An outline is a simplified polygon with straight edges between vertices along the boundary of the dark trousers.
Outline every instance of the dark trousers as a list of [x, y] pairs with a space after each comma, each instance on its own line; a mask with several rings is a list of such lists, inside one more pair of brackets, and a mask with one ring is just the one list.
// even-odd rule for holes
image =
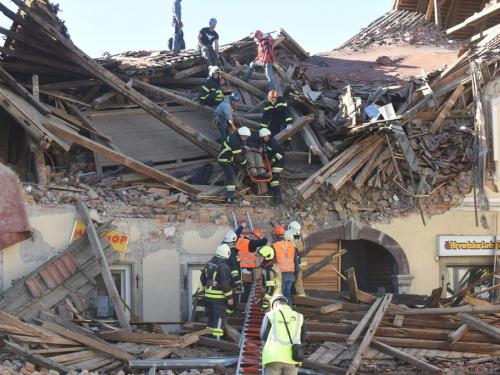
[[217, 54], [214, 49], [213, 46], [207, 46], [208, 48], [206, 51], [203, 47], [201, 50], [202, 56], [207, 60], [205, 61], [207, 70], [209, 69], [209, 66], [218, 66], [218, 59]]
[[226, 198], [230, 199], [234, 199], [235, 197], [235, 193], [236, 185], [235, 187], [236, 179], [236, 174], [233, 163], [223, 162], [219, 162], [219, 164], [221, 168], [226, 176], [227, 180], [226, 193]]
[[225, 322], [227, 313], [226, 312], [228, 306], [226, 298], [221, 299], [217, 299], [207, 298], [208, 306], [208, 315], [207, 328], [209, 328], [211, 333], [216, 339], [220, 340], [224, 333]]
[[182, 29], [176, 22], [173, 26], [173, 42], [172, 49], [174, 53], [179, 53], [180, 50], [184, 41], [183, 36], [184, 38], [184, 34]]

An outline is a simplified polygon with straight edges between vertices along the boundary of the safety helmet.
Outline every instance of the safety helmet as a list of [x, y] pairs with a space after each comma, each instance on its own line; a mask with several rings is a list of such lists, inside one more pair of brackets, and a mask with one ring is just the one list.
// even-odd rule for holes
[[266, 128], [261, 128], [263, 129], [260, 129], [259, 133], [259, 137], [264, 138], [262, 137], [269, 136], [272, 134], [271, 131]]
[[211, 76], [215, 73], [219, 73], [220, 75], [220, 68], [217, 66], [211, 66], [209, 70], [209, 75]]
[[273, 90], [269, 91], [268, 95], [268, 99], [278, 99], [279, 94], [278, 93], [276, 90]]
[[270, 301], [270, 306], [272, 307], [274, 303], [278, 301], [282, 301], [286, 304], [288, 303], [288, 299], [284, 296], [281, 294], [276, 294]]
[[244, 126], [238, 129], [238, 134], [241, 136], [249, 136], [247, 137], [251, 136], [251, 132], [250, 132], [249, 128], [248, 128]]
[[293, 235], [295, 235], [297, 236], [301, 234], [301, 224], [296, 221], [292, 221], [288, 226], [288, 230], [291, 231], [292, 231]]
[[258, 38], [261, 34], [262, 36], [262, 32], [260, 30], [256, 30], [253, 34], [255, 38]]
[[259, 238], [260, 240], [262, 237], [262, 232], [260, 230], [256, 229], [255, 229], [251, 231], [251, 235], [252, 234]]
[[274, 229], [274, 234], [276, 234], [278, 236], [283, 236], [285, 233], [285, 228], [281, 225], [276, 225]]
[[294, 240], [294, 234], [291, 232], [293, 231], [287, 230], [284, 235], [284, 240], [292, 242], [294, 242], [295, 238]]
[[264, 257], [265, 260], [269, 261], [273, 259], [275, 254], [274, 250], [272, 247], [268, 246], [263, 246], [258, 250], [258, 254]]
[[217, 249], [215, 255], [220, 258], [227, 259], [230, 257], [230, 253], [231, 253], [230, 247], [226, 244], [222, 244], [217, 247]]
[[237, 92], [233, 92], [230, 97], [231, 99], [231, 100], [235, 101], [239, 101], [240, 99], [240, 97], [238, 93]]
[[217, 19], [215, 18], [211, 18], [209, 22], [210, 23], [217, 23]]
[[236, 241], [237, 240], [237, 236], [235, 232], [231, 230], [226, 233], [223, 240], [224, 243], [231, 243]]

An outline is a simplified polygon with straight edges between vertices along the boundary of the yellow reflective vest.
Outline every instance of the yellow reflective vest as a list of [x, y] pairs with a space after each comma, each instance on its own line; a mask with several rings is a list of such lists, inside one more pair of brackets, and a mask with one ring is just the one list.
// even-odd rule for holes
[[[292, 342], [300, 344], [301, 337], [301, 329], [304, 322], [303, 314], [293, 311], [287, 304], [278, 310], [274, 310], [266, 313], [270, 324], [272, 324], [269, 334], [262, 353], [262, 363], [264, 367], [269, 363], [276, 362], [291, 364], [302, 364], [297, 362], [292, 359], [292, 345], [285, 326], [285, 320], [289, 330]], [[280, 311], [283, 313], [285, 319], [284, 321]]]

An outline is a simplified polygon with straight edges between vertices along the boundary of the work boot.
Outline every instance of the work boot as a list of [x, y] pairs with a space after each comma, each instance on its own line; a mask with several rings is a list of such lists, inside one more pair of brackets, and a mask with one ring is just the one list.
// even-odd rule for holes
[[291, 142], [290, 140], [285, 140], [283, 144], [285, 149], [285, 151], [292, 151]]
[[282, 205], [284, 204], [283, 198], [282, 200], [281, 196], [279, 197], [274, 197], [272, 203], [271, 201], [271, 206], [275, 206]]
[[233, 198], [226, 198], [226, 200], [225, 204], [230, 205], [235, 205], [236, 203], [235, 199]]

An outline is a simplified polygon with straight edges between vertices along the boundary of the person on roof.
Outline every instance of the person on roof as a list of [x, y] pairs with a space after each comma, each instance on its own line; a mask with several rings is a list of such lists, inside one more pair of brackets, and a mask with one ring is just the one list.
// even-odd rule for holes
[[237, 131], [233, 118], [233, 109], [236, 103], [240, 100], [240, 96], [237, 92], [233, 92], [230, 96], [222, 101], [217, 107], [213, 115], [213, 122], [217, 127], [221, 133], [222, 137], [217, 140], [221, 144], [222, 140], [226, 139], [229, 133]]
[[235, 167], [237, 165], [246, 166], [244, 143], [250, 135], [250, 130], [246, 127], [240, 127], [236, 133], [229, 134], [221, 147], [218, 157], [218, 162], [226, 176], [227, 180], [226, 199], [226, 204], [235, 204], [236, 176]]
[[200, 105], [206, 105], [212, 107], [217, 107], [224, 99], [223, 94], [224, 96], [223, 90], [221, 86], [220, 79], [220, 71], [219, 67], [215, 66], [211, 66], [209, 70], [209, 75], [203, 84], [199, 91], [198, 97]]
[[181, 0], [174, 0], [172, 6], [172, 20], [171, 24], [173, 27], [173, 33], [172, 50], [174, 54], [178, 54], [184, 42], [184, 34], [182, 29], [184, 25], [181, 19], [182, 17], [182, 11]]
[[276, 263], [282, 275], [282, 293], [288, 300], [289, 304], [291, 308], [291, 288], [298, 275], [300, 268], [299, 264], [298, 253], [293, 242], [285, 239], [285, 228], [281, 225], [277, 225], [274, 230], [275, 241], [272, 246], [275, 252], [275, 257]]
[[256, 30], [253, 34], [256, 41], [258, 45], [258, 54], [254, 61], [250, 63], [249, 68], [242, 79], [247, 83], [255, 68], [259, 67], [263, 67], [265, 71], [266, 76], [269, 82], [269, 90], [274, 90], [275, 88], [273, 74], [274, 53], [273, 48], [273, 43], [271, 39], [268, 35], [264, 35], [260, 30]]
[[[202, 28], [199, 32], [198, 37], [198, 47], [201, 51], [202, 55], [206, 60], [207, 69], [209, 69], [209, 66], [218, 66], [219, 46], [219, 36], [217, 32], [215, 32], [215, 28], [217, 24], [217, 20], [215, 18], [211, 18], [209, 22], [209, 27]], [[215, 42], [215, 50], [213, 45]]]
[[239, 237], [236, 242], [236, 246], [238, 250], [238, 255], [241, 262], [242, 272], [242, 276], [244, 291], [240, 298], [240, 303], [247, 303], [252, 284], [256, 276], [255, 272], [257, 268], [256, 262], [257, 256], [256, 252], [258, 248], [266, 245], [268, 241], [267, 237], [262, 237], [261, 231], [257, 229], [253, 229], [247, 237], [239, 236], [243, 229], [241, 225], [236, 232]]
[[258, 132], [261, 139], [268, 159], [272, 169], [272, 178], [270, 182], [270, 185], [273, 192], [273, 201], [270, 205], [276, 206], [284, 203], [282, 198], [280, 186], [280, 175], [284, 168], [285, 164], [285, 151], [284, 149], [271, 134], [271, 132], [267, 128], [263, 128]]
[[265, 167], [262, 154], [263, 150], [259, 133], [252, 129], [250, 129], [251, 133], [250, 137], [245, 141], [245, 147], [246, 152], [245, 156], [247, 161], [247, 168], [252, 176], [254, 178], [260, 180], [271, 178], [271, 174], [265, 169]]
[[226, 310], [234, 305], [231, 283], [231, 276], [230, 269], [227, 263], [230, 253], [230, 247], [226, 244], [222, 244], [217, 249], [215, 255], [206, 265], [200, 277], [200, 281], [204, 288], [205, 298], [208, 304], [208, 315], [207, 328], [209, 328], [211, 335], [219, 341], [222, 337], [224, 332], [226, 315]]
[[262, 293], [263, 295], [257, 303], [261, 305], [263, 311], [268, 310], [270, 300], [276, 295], [281, 294], [282, 278], [281, 272], [275, 263], [275, 252], [273, 248], [269, 246], [264, 246], [258, 250], [258, 259], [262, 269], [261, 283]]
[[[261, 128], [266, 128], [270, 130], [273, 137], [277, 135], [283, 128], [290, 130], [292, 126], [292, 117], [285, 98], [279, 95], [277, 91], [271, 90], [268, 94], [268, 101], [265, 106], [261, 122]], [[284, 142], [285, 150], [291, 150], [290, 139], [289, 139]]]

